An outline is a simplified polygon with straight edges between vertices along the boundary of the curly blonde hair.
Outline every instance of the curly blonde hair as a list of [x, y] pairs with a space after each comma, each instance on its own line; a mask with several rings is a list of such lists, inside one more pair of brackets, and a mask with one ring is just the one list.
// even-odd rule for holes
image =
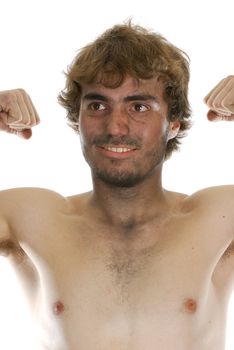
[[178, 149], [180, 144], [180, 139], [186, 135], [186, 130], [190, 129], [191, 123], [190, 119], [191, 113], [188, 98], [189, 66], [189, 58], [184, 52], [170, 43], [161, 35], [148, 30], [138, 25], [133, 25], [130, 20], [127, 24], [117, 25], [107, 30], [93, 42], [89, 44], [80, 50], [70, 66], [66, 75], [66, 85], [64, 90], [60, 92], [58, 99], [59, 103], [66, 109], [69, 123], [73, 129], [78, 130], [80, 104], [82, 89], [82, 84], [100, 83], [109, 88], [115, 88], [121, 85], [127, 75], [139, 79], [149, 79], [158, 76], [163, 83], [164, 89], [164, 98], [168, 105], [168, 121], [180, 120], [180, 128], [177, 136], [168, 141], [165, 155], [165, 159], [169, 158], [172, 152]]

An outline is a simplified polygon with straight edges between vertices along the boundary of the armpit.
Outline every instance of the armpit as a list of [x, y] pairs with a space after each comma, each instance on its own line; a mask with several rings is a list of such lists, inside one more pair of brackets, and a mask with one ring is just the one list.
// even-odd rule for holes
[[223, 259], [224, 258], [234, 257], [234, 241], [232, 241], [232, 242], [226, 250], [223, 255]]
[[18, 263], [22, 262], [24, 260], [25, 254], [22, 248], [10, 239], [7, 239], [0, 241], [0, 255], [7, 257], [11, 257], [12, 258]]

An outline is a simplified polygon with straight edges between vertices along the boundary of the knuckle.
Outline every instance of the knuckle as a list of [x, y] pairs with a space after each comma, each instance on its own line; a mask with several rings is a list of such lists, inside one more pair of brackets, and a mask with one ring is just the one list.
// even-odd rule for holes
[[16, 98], [16, 100], [20, 103], [24, 103], [25, 105], [27, 104], [28, 96], [27, 92], [23, 89], [21, 88], [17, 88], [19, 89], [14, 90]]
[[221, 105], [220, 101], [214, 101], [212, 104], [213, 107], [217, 109], [223, 106]]
[[26, 91], [22, 88], [18, 88], [14, 90], [16, 91], [15, 92], [23, 95], [27, 95]]
[[19, 94], [19, 90], [21, 89], [16, 89], [12, 90], [9, 90], [0, 92], [0, 100], [1, 110], [8, 112], [12, 106], [14, 106], [17, 102], [18, 100], [17, 95]]
[[206, 101], [206, 105], [210, 108], [212, 107], [212, 103], [211, 99], [209, 99]]
[[2, 107], [6, 107], [12, 104], [12, 103], [15, 99], [14, 93], [6, 91], [7, 92], [2, 92], [0, 96], [0, 102], [2, 106]]
[[229, 79], [234, 80], [234, 75], [230, 75], [226, 77], [228, 78], [226, 79], [228, 79], [231, 80]]

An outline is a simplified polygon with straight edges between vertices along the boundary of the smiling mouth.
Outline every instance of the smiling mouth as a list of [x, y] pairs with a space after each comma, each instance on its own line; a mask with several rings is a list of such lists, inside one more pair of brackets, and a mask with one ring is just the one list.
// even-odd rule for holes
[[135, 149], [124, 147], [114, 147], [104, 146], [106, 147], [102, 147], [106, 150], [113, 152], [120, 153], [125, 153], [133, 150]]

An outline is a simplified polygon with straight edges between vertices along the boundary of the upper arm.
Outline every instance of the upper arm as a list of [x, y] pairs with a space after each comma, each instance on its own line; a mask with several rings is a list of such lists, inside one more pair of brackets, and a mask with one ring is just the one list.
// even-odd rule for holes
[[210, 232], [210, 247], [215, 246], [217, 250], [217, 256], [218, 260], [212, 276], [213, 283], [218, 287], [220, 292], [222, 291], [228, 295], [232, 292], [234, 284], [234, 186], [230, 185], [221, 186], [210, 188], [197, 192], [194, 197], [198, 202], [199, 212], [205, 223], [209, 223], [207, 232]]
[[30, 248], [34, 251], [38, 249], [38, 244], [45, 247], [47, 245], [46, 236], [47, 233], [56, 220], [54, 214], [64, 210], [65, 206], [64, 198], [55, 192], [37, 188], [24, 188], [20, 189], [16, 189], [0, 191], [0, 255], [6, 256], [16, 274], [16, 275], [28, 299], [34, 306], [40, 281], [38, 269], [31, 253], [31, 249], [25, 249]]
[[53, 215], [53, 211], [61, 210], [64, 202], [64, 198], [55, 192], [38, 188], [16, 188], [18, 189], [5, 190], [0, 192], [0, 254], [7, 256], [15, 256], [15, 258], [20, 259], [24, 258], [24, 253], [22, 247], [22, 243], [26, 243], [30, 245], [35, 234], [35, 232], [38, 232], [38, 228], [46, 223], [48, 217]]
[[8, 260], [14, 271], [17, 277], [20, 284], [23, 288], [24, 294], [26, 295], [28, 302], [32, 304], [32, 307], [35, 303], [35, 298], [37, 294], [39, 279], [39, 277], [35, 267], [31, 260], [24, 251], [17, 240], [11, 232], [9, 226], [2, 216], [0, 216], [0, 255], [8, 258]]
[[[3, 256], [11, 258], [11, 260], [18, 263], [23, 261], [25, 254], [22, 248], [21, 248], [17, 239], [14, 235], [10, 227], [10, 225], [8, 221], [6, 215], [5, 217], [4, 212], [1, 208], [3, 205], [3, 203], [0, 204], [0, 255]], [[1, 194], [0, 197], [1, 198]]]
[[219, 186], [207, 188], [197, 192], [190, 197], [190, 201], [192, 206], [199, 208], [202, 213], [211, 217], [214, 223], [218, 220], [222, 220], [223, 224], [227, 223], [230, 229], [232, 229], [234, 235], [234, 185], [225, 185], [223, 186]]
[[227, 249], [232, 249], [234, 240], [234, 186], [230, 185], [226, 185], [224, 186], [220, 186], [208, 188], [202, 190], [195, 193], [188, 198], [188, 206], [197, 213], [197, 216], [201, 221], [206, 228], [206, 232], [209, 238], [213, 245], [216, 244], [223, 252]]

